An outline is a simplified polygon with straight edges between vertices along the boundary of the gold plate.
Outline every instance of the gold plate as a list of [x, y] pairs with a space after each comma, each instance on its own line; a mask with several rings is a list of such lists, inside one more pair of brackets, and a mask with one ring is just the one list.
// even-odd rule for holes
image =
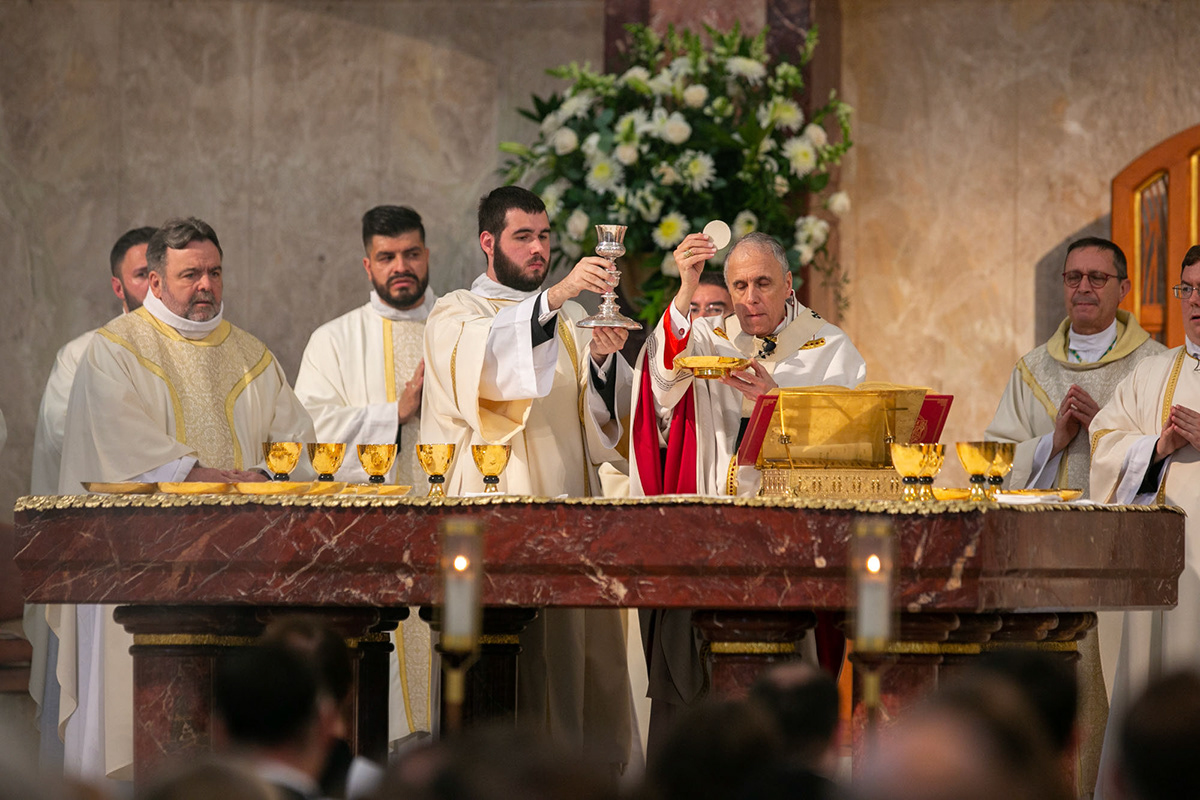
[[314, 481], [304, 493], [306, 495], [329, 495], [342, 493], [345, 489], [348, 483], [341, 481]]
[[83, 482], [82, 485], [86, 491], [96, 493], [119, 494], [125, 493], [132, 494], [139, 494], [154, 493], [157, 484], [150, 482]]
[[157, 484], [158, 491], [171, 494], [220, 494], [227, 493], [231, 490], [232, 484], [223, 482], [186, 481], [188, 482], [161, 482]]
[[233, 484], [234, 490], [240, 494], [249, 495], [300, 495], [310, 491], [316, 482], [270, 481], [260, 482], [241, 482]]
[[373, 495], [382, 496], [398, 496], [406, 494], [412, 489], [411, 485], [375, 484], [349, 484], [342, 490], [341, 494]]
[[1082, 490], [1072, 489], [1048, 489], [1044, 490], [1036, 489], [1020, 489], [1018, 490], [1000, 490], [999, 495], [1034, 497], [1040, 497], [1052, 501], [1055, 499], [1060, 499], [1064, 502], [1068, 502], [1081, 498], [1083, 493]]
[[957, 488], [947, 488], [933, 487], [933, 492], [936, 500], [943, 501], [949, 501], [968, 500], [970, 492], [969, 489]]
[[697, 378], [714, 379], [728, 376], [732, 372], [745, 370], [750, 364], [750, 359], [722, 356], [685, 356], [674, 359], [674, 364], [681, 368], [690, 369]]

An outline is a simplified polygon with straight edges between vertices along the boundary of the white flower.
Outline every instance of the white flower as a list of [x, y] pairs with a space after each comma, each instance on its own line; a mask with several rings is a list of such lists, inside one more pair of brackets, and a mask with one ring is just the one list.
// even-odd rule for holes
[[758, 108], [756, 115], [760, 125], [765, 128], [773, 124], [778, 129], [788, 131], [797, 131], [804, 122], [803, 112], [794, 101], [777, 96]]
[[839, 191], [830, 196], [826, 202], [826, 207], [832, 212], [838, 216], [843, 216], [851, 211], [851, 202], [848, 194], [844, 191]]
[[678, 56], [667, 66], [667, 71], [675, 78], [688, 76], [692, 74], [693, 70], [690, 57], [688, 56]]
[[684, 102], [688, 107], [695, 108], [702, 108], [707, 101], [709, 93], [707, 87], [701, 84], [694, 84], [687, 87], [683, 93], [683, 98]]
[[633, 205], [639, 213], [644, 221], [652, 223], [658, 221], [661, 215], [663, 206], [663, 201], [655, 195], [653, 191], [647, 186], [638, 192], [634, 199]]
[[559, 156], [564, 156], [576, 150], [579, 144], [578, 137], [574, 130], [568, 127], [562, 127], [555, 132], [552, 138], [552, 142], [555, 153]]
[[585, 156], [589, 161], [595, 158], [600, 153], [599, 144], [601, 135], [597, 132], [593, 132], [586, 137], [581, 145], [581, 149]]
[[578, 116], [583, 116], [588, 110], [595, 99], [591, 92], [587, 91], [583, 91], [564, 100], [558, 111], [561, 117], [565, 121]]
[[778, 197], [782, 197], [786, 195], [790, 189], [788, 180], [785, 176], [777, 174], [774, 178], [774, 186], [775, 192]]
[[545, 188], [540, 196], [546, 208], [547, 214], [550, 219], [554, 219], [562, 209], [562, 198], [569, 186], [565, 179], [559, 179]]
[[564, 119], [559, 110], [555, 110], [548, 113], [540, 124], [540, 129], [542, 133], [547, 135], [561, 127]]
[[657, 178], [662, 186], [670, 186], [681, 182], [681, 177], [676, 169], [671, 165], [665, 162], [661, 162], [653, 167], [651, 171], [652, 175]]
[[611, 192], [621, 185], [624, 179], [623, 168], [609, 157], [597, 156], [591, 164], [585, 177], [585, 182], [589, 189], [600, 194]]
[[684, 143], [690, 138], [692, 130], [690, 125], [679, 112], [673, 112], [664, 122], [662, 126], [661, 138], [669, 143], [679, 145]]
[[735, 56], [728, 59], [726, 63], [726, 68], [731, 75], [745, 78], [752, 84], [758, 84], [767, 74], [766, 68], [762, 63], [755, 59], [739, 56]]
[[669, 277], [680, 277], [680, 270], [673, 256], [673, 251], [668, 251], [664, 257], [660, 268], [662, 273]]
[[701, 192], [710, 185], [715, 175], [715, 165], [711, 155], [690, 150], [685, 152], [680, 161], [680, 172], [684, 182], [695, 192]]
[[683, 240], [690, 230], [690, 226], [686, 217], [678, 211], [672, 211], [663, 217], [652, 233], [652, 238], [655, 244], [662, 249], [670, 249]]
[[798, 244], [794, 249], [796, 250], [799, 256], [799, 261], [801, 266], [806, 266], [811, 263], [815, 255], [814, 249], [810, 246], [806, 244]]
[[829, 223], [822, 219], [811, 215], [798, 218], [795, 225], [796, 231], [795, 239], [797, 246], [804, 244], [809, 245], [815, 249], [824, 245], [828, 237], [829, 229]]
[[614, 125], [614, 132], [618, 142], [633, 143], [637, 142], [641, 134], [650, 127], [650, 117], [644, 109], [636, 109], [621, 116]]
[[815, 148], [822, 149], [828, 145], [828, 136], [824, 128], [816, 124], [810, 124], [804, 128], [803, 136], [809, 140]]
[[645, 67], [639, 66], [633, 66], [620, 76], [618, 82], [622, 84], [628, 85], [632, 82], [647, 83], [650, 79], [650, 73]]
[[582, 248], [580, 243], [567, 239], [559, 239], [559, 247], [568, 258], [572, 260], [579, 258], [582, 253]]
[[614, 155], [621, 164], [628, 166], [636, 163], [639, 157], [639, 148], [637, 143], [624, 143], [618, 145], [614, 150]]
[[816, 152], [810, 140], [805, 137], [793, 137], [783, 144], [782, 153], [787, 159], [792, 173], [798, 177], [803, 177], [809, 173], [816, 167], [817, 159]]
[[581, 209], [575, 209], [570, 215], [566, 222], [566, 233], [571, 240], [578, 242], [582, 240], [586, 234], [588, 230], [590, 220], [588, 214]]
[[648, 87], [655, 96], [661, 96], [670, 93], [673, 87], [673, 78], [667, 71], [663, 71], [647, 82]]
[[732, 229], [732, 236], [734, 241], [738, 240], [750, 233], [758, 230], [758, 218], [751, 210], [743, 210], [735, 217]]

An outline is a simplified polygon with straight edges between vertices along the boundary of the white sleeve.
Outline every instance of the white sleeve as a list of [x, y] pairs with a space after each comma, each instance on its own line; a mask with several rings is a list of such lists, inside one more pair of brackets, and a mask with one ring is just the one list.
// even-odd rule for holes
[[[1139, 490], [1153, 459], [1158, 435], [1145, 435], [1140, 437], [1127, 451], [1122, 464], [1120, 481], [1111, 499], [1111, 503], [1146, 505], [1155, 503], [1157, 492], [1139, 494]], [[1160, 476], [1165, 476], [1171, 459], [1170, 455], [1161, 468]]]
[[480, 389], [480, 397], [494, 401], [509, 401], [544, 397], [549, 394], [553, 384], [558, 355], [558, 336], [553, 336], [549, 341], [533, 347], [530, 328], [537, 309], [540, 324], [557, 315], [557, 310], [547, 312], [543, 292], [516, 305], [503, 308], [495, 316], [486, 342]]
[[682, 338], [690, 332], [691, 326], [691, 322], [689, 316], [681, 313], [675, 306], [673, 300], [668, 305], [671, 324], [673, 333], [676, 338]]
[[1050, 452], [1053, 447], [1053, 433], [1049, 433], [1039, 437], [1035, 448], [1030, 469], [1030, 477], [1024, 488], [1029, 489], [1042, 489], [1047, 490], [1055, 488], [1055, 483], [1063, 452], [1063, 450], [1051, 457]]
[[189, 473], [197, 465], [198, 461], [194, 456], [184, 456], [133, 478], [133, 482], [146, 482], [150, 483], [167, 482], [178, 482], [185, 481]]

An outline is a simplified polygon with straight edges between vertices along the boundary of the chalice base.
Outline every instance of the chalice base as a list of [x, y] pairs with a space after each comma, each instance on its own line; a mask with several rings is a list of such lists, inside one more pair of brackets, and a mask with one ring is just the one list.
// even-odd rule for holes
[[606, 299], [596, 314], [579, 321], [576, 326], [583, 328], [610, 327], [632, 330], [640, 330], [643, 326], [638, 322], [621, 314], [614, 304], [609, 305]]
[[443, 486], [445, 479], [443, 475], [430, 475], [429, 480], [430, 488], [427, 497], [446, 497]]
[[986, 476], [980, 475], [972, 475], [970, 479], [970, 491], [968, 500], [972, 502], [984, 502], [990, 499], [987, 492]]
[[483, 478], [484, 485], [484, 493], [499, 493], [498, 483], [499, 485], [499, 477], [490, 475]]
[[318, 481], [324, 481], [328, 482], [334, 480], [334, 475], [330, 473], [323, 473], [318, 475]]
[[385, 480], [384, 475], [371, 475], [368, 482], [371, 484], [383, 484]]
[[276, 473], [273, 478], [274, 481], [290, 481], [290, 473]]

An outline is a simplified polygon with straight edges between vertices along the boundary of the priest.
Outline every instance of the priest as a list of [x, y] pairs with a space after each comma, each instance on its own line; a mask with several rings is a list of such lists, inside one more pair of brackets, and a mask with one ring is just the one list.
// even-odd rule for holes
[[1186, 510], [1185, 559], [1178, 586], [1178, 605], [1170, 611], [1129, 611], [1125, 613], [1122, 642], [1113, 686], [1112, 711], [1105, 739], [1097, 798], [1104, 797], [1103, 778], [1117, 748], [1117, 725], [1129, 703], [1138, 696], [1152, 678], [1173, 670], [1200, 670], [1200, 490], [1200, 345], [1200, 246], [1192, 246], [1183, 258], [1180, 283], [1172, 289], [1180, 302], [1185, 338], [1184, 345], [1142, 360], [1116, 388], [1111, 399], [1092, 420], [1091, 496], [1100, 502], [1175, 505]]
[[[382, 205], [368, 210], [362, 217], [363, 267], [372, 287], [367, 303], [321, 326], [313, 333], [304, 352], [296, 382], [296, 394], [312, 416], [318, 441], [347, 443], [352, 453], [356, 444], [398, 444], [398, 451], [389, 482], [415, 486], [424, 475], [415, 456], [424, 375], [423, 340], [425, 321], [436, 298], [428, 287], [429, 255], [422, 218], [415, 210], [404, 206]], [[413, 612], [397, 628], [390, 695], [389, 742], [431, 732], [431, 647], [429, 626]], [[364, 482], [368, 479], [358, 460], [349, 454], [337, 476], [341, 480]]]
[[[314, 441], [312, 421], [290, 388], [277, 361], [261, 341], [222, 319], [222, 251], [215, 231], [200, 219], [171, 219], [155, 232], [148, 245], [149, 289], [142, 308], [107, 323], [93, 339], [76, 374], [68, 406], [59, 492], [77, 494], [85, 481], [266, 481], [261, 444], [268, 441]], [[64, 731], [66, 771], [83, 778], [130, 778], [132, 762], [132, 663], [128, 651], [132, 638], [113, 622], [110, 607], [81, 606], [52, 623], [60, 640], [58, 674], [62, 687], [59, 728]]]
[[[717, 253], [713, 241], [703, 233], [687, 235], [672, 255], [680, 268], [681, 288], [649, 337], [640, 357], [633, 411], [630, 485], [633, 496], [673, 493], [752, 496], [758, 493], [759, 479], [756, 468], [737, 468], [736, 451], [757, 398], [778, 386], [838, 385], [851, 388], [865, 380], [866, 363], [845, 333], [796, 301], [785, 251], [773, 237], [756, 231], [737, 241], [725, 260], [724, 276], [732, 301], [734, 315], [689, 319], [688, 313], [706, 261]], [[657, 750], [679, 711], [701, 697], [706, 682], [690, 610], [658, 610], [640, 614], [652, 704], [648, 750]], [[750, 359], [749, 367], [717, 381], [699, 380], [677, 364], [680, 357], [696, 355]]]
[[[471, 444], [509, 444], [512, 451], [499, 488], [510, 494], [549, 497], [598, 495], [598, 464], [613, 458], [622, 432], [616, 409], [628, 406], [629, 368], [618, 354], [628, 335], [623, 329], [576, 327], [585, 311], [571, 299], [585, 291], [604, 293], [611, 285], [604, 258], [583, 257], [560, 282], [542, 290], [549, 266], [550, 228], [545, 207], [537, 195], [517, 186], [504, 186], [483, 197], [479, 206], [479, 242], [486, 258], [486, 269], [469, 288], [442, 296], [431, 311], [425, 330], [426, 379], [421, 418], [421, 442], [456, 444], [455, 460], [446, 479], [446, 494], [480, 493], [485, 487], [472, 459]], [[543, 729], [562, 742], [612, 764], [627, 764], [631, 743], [630, 698], [624, 637], [617, 610], [547, 609], [521, 635], [522, 654], [518, 688], [518, 719]]]

